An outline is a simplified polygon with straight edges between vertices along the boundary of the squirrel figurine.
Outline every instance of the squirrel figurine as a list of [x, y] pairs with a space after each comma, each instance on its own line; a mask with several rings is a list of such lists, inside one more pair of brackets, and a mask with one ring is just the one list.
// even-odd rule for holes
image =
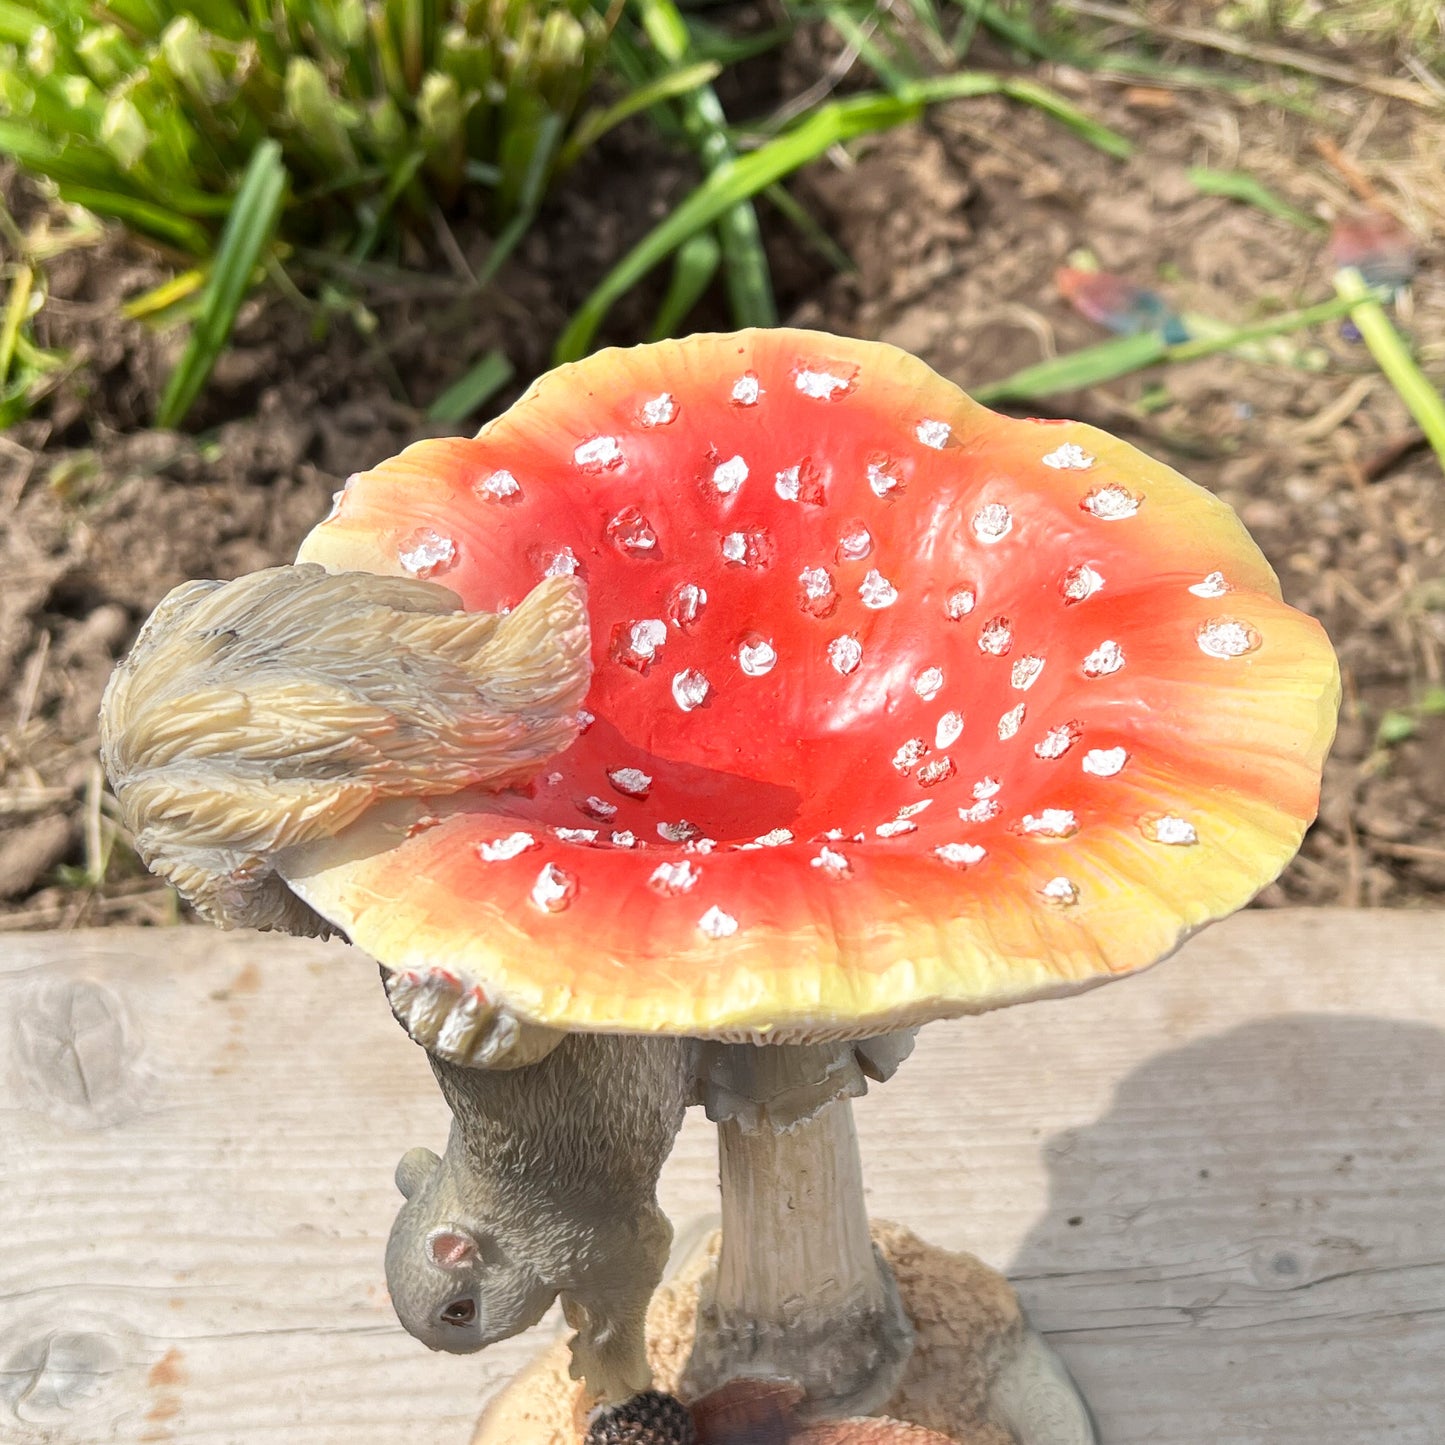
[[[656, 1184], [692, 1094], [695, 1065], [691, 1040], [571, 1032], [534, 1062], [478, 1068], [450, 1061], [428, 1046], [428, 1059], [454, 1118], [444, 1156], [424, 1148], [410, 1149], [397, 1167], [396, 1182], [405, 1199], [392, 1228], [386, 1251], [386, 1276], [396, 1314], [405, 1328], [432, 1349], [472, 1353], [535, 1325], [558, 1296], [573, 1336], [571, 1374], [584, 1380], [589, 1395], [607, 1404], [626, 1400], [651, 1384], [644, 1337], [646, 1309], [665, 1268], [673, 1232], [656, 1199]], [[437, 988], [467, 995], [454, 976], [438, 974]]]

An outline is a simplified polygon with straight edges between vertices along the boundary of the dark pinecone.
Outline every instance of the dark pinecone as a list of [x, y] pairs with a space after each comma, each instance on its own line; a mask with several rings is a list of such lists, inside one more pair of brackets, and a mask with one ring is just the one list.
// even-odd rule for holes
[[635, 1396], [621, 1405], [604, 1410], [594, 1419], [586, 1435], [584, 1445], [696, 1445], [697, 1437], [689, 1410], [675, 1397], [656, 1391], [648, 1391]]

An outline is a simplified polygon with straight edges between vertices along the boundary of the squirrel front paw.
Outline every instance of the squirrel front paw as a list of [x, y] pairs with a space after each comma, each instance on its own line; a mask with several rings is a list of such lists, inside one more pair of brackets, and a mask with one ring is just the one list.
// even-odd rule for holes
[[412, 1039], [433, 1055], [455, 1065], [473, 1068], [515, 1068], [536, 1062], [554, 1049], [563, 1036], [560, 1032], [525, 1023], [488, 998], [481, 985], [452, 970], [434, 966], [383, 971], [384, 986], [395, 1017]]
[[569, 1368], [570, 1378], [583, 1380], [588, 1396], [605, 1403], [618, 1403], [648, 1389], [652, 1381], [652, 1372], [646, 1356], [643, 1321], [640, 1317], [636, 1322], [595, 1319], [579, 1302], [563, 1297], [564, 1316], [576, 1332], [570, 1343], [571, 1359]]

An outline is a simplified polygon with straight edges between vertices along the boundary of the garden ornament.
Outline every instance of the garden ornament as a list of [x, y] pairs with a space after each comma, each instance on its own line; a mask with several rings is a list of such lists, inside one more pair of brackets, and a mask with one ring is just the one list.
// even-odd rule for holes
[[[401, 1320], [430, 1345], [468, 1350], [524, 1327], [560, 1292], [590, 1396], [614, 1404], [647, 1384], [641, 1310], [661, 1272], [668, 1238], [653, 1187], [687, 1100], [719, 1124], [723, 1236], [679, 1394], [693, 1399], [744, 1375], [795, 1381], [809, 1420], [882, 1413], [910, 1358], [914, 1323], [868, 1228], [850, 1099], [897, 1069], [919, 1024], [1086, 989], [1147, 967], [1278, 875], [1312, 819], [1338, 701], [1337, 665], [1319, 624], [1283, 604], [1274, 574], [1227, 506], [1162, 465], [1087, 425], [1012, 420], [987, 411], [916, 359], [885, 345], [776, 329], [607, 351], [549, 374], [473, 439], [424, 441], [348, 483], [291, 568], [167, 598], [111, 687], [106, 761], [142, 851], [218, 920], [334, 927], [381, 963], [394, 1013], [427, 1049], [456, 1120], [445, 1158], [413, 1152], [397, 1172], [406, 1199], [387, 1256]], [[1023, 1325], [991, 1357], [987, 1417], [1026, 1445], [1081, 1445], [1093, 1431], [1061, 1364]], [[467, 627], [476, 627], [476, 667], [460, 657]], [[221, 598], [251, 588], [232, 617]]]

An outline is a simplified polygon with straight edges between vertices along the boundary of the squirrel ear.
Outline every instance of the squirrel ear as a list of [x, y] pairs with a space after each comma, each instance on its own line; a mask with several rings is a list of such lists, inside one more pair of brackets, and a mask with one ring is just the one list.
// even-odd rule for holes
[[440, 1157], [430, 1149], [419, 1147], [408, 1151], [399, 1162], [394, 1175], [397, 1187], [405, 1198], [410, 1199], [440, 1164]]
[[478, 1249], [476, 1239], [456, 1227], [438, 1229], [428, 1235], [426, 1243], [427, 1253], [432, 1263], [445, 1270], [458, 1270], [467, 1267], [477, 1257]]

